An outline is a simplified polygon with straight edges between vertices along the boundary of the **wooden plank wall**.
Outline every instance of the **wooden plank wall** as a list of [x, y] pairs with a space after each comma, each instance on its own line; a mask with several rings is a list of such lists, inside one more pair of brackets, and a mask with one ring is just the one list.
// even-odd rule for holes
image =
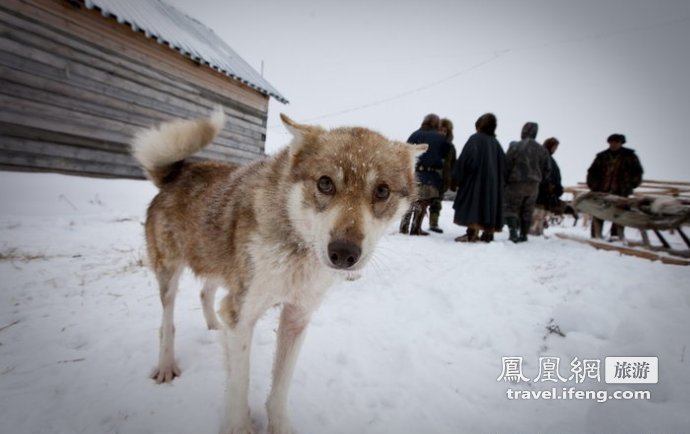
[[46, 170], [104, 176], [142, 177], [143, 173], [128, 154], [128, 145], [135, 131], [167, 119], [206, 116], [215, 104], [223, 104], [229, 121], [214, 143], [198, 156], [243, 164], [264, 154], [268, 97], [204, 65], [199, 65], [175, 51], [95, 11], [71, 6], [66, 0], [3, 0], [0, 4], [0, 167], [24, 170]]

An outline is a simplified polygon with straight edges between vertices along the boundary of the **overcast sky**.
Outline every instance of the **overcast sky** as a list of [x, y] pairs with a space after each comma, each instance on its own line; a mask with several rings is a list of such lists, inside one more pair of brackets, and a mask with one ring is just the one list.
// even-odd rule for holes
[[686, 130], [690, 120], [690, 0], [490, 0], [474, 1], [452, 0], [387, 1], [367, 0], [331, 1], [233, 0], [165, 0], [209, 26], [258, 71], [264, 62], [264, 76], [291, 102], [288, 106], [271, 100], [266, 150], [270, 152], [287, 144], [289, 137], [277, 118], [282, 111], [296, 120], [330, 126], [355, 125], [370, 127], [394, 139], [405, 140], [430, 111], [455, 122], [455, 143], [459, 153], [480, 114], [491, 111], [498, 116], [497, 135], [505, 150], [527, 120], [540, 124], [539, 141], [555, 135], [562, 143], [556, 155], [566, 185], [585, 180], [586, 172], [596, 153], [607, 148], [606, 137], [612, 133], [624, 133], [628, 139], [627, 146], [637, 151], [648, 179], [689, 181], [690, 144]]

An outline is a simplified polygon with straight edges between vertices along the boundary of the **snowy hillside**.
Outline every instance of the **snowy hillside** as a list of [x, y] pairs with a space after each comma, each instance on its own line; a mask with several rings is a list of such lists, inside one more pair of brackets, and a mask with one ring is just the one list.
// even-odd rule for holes
[[[398, 235], [393, 226], [361, 280], [334, 287], [315, 316], [298, 363], [291, 393], [290, 409], [295, 427], [303, 434], [387, 434], [517, 432], [688, 432], [690, 421], [690, 268], [654, 263], [555, 238], [532, 238], [527, 244], [513, 245], [502, 232], [492, 244], [459, 245], [452, 239], [465, 231], [451, 224], [451, 203], [445, 203], [441, 218], [445, 234], [419, 238]], [[148, 376], [157, 360], [158, 330], [161, 312], [155, 279], [145, 266], [143, 222], [146, 206], [157, 190], [148, 182], [0, 172], [0, 431], [13, 434], [32, 433], [217, 433], [222, 419], [224, 371], [218, 333], [206, 330], [198, 295], [200, 283], [189, 273], [183, 277], [176, 313], [177, 355], [183, 374], [171, 385], [156, 385]], [[250, 403], [258, 432], [266, 431], [264, 403], [269, 387], [277, 315], [272, 310], [259, 324], [253, 341]], [[616, 385], [604, 383], [603, 363], [606, 356], [656, 356], [659, 362], [659, 384]], [[650, 391], [650, 400], [508, 399], [507, 391], [549, 392], [552, 388], [608, 391]], [[569, 379], [573, 359], [602, 361], [601, 381]], [[521, 357], [525, 380], [515, 384], [499, 380], [504, 366], [501, 357]], [[541, 356], [560, 360], [559, 373], [565, 381], [537, 381]], [[585, 235], [584, 227], [552, 227], [546, 235], [561, 231]]]

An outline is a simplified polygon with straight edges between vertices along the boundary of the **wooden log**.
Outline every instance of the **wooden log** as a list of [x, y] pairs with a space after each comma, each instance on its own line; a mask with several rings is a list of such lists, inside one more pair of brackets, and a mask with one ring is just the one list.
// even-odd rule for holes
[[574, 202], [575, 208], [592, 216], [624, 226], [640, 229], [649, 229], [664, 230], [677, 228], [690, 222], [690, 206], [685, 206], [681, 202], [673, 203], [654, 203], [659, 199], [651, 197], [628, 198], [597, 192], [588, 192], [576, 198]]
[[684, 232], [680, 226], [677, 230], [679, 234], [685, 243], [688, 247], [690, 250], [690, 240], [686, 234]]
[[[5, 82], [0, 90], [0, 94], [11, 96], [24, 100], [66, 109], [63, 113], [73, 111], [87, 113], [134, 127], [134, 130], [158, 124], [161, 120], [145, 116], [139, 116], [133, 104], [123, 102], [123, 106], [116, 105], [116, 100], [98, 95], [94, 95], [94, 102], [79, 97], [85, 95], [79, 90], [72, 87], [66, 88], [72, 96], [53, 93], [43, 89], [30, 87], [10, 82]], [[218, 145], [245, 151], [256, 157], [263, 155], [261, 138], [254, 135], [257, 133], [249, 133], [254, 137], [237, 133], [230, 120], [225, 129], [221, 132], [217, 141]], [[46, 88], [51, 89], [50, 85], [46, 82]], [[127, 106], [133, 109], [127, 112]], [[33, 116], [40, 116], [36, 112]], [[95, 103], [100, 100], [101, 104]], [[70, 114], [65, 116], [71, 118]]]
[[78, 174], [86, 174], [100, 176], [105, 175], [115, 177], [144, 178], [143, 172], [139, 167], [80, 160], [69, 158], [60, 158], [24, 153], [20, 152], [16, 153], [12, 153], [0, 152], [0, 167], [9, 169], [16, 168], [20, 169], [31, 168], [47, 169], [65, 173]]
[[653, 248], [652, 247], [647, 231], [648, 230], [642, 229], [641, 228], [640, 232], [642, 239], [643, 246], [644, 246], [649, 249]]
[[684, 186], [690, 188], [690, 182], [669, 181], [665, 181], [651, 180], [645, 179], [642, 185], [647, 184], [658, 184], [667, 185], [680, 186]]
[[86, 137], [123, 144], [128, 143], [136, 129], [132, 126], [111, 121], [83, 113], [71, 113], [69, 117], [65, 117], [64, 109], [56, 108], [0, 94], [0, 104], [3, 108], [0, 112], [0, 121], [12, 124]]
[[[91, 137], [78, 136], [73, 134], [51, 131], [28, 127], [12, 123], [0, 122], [0, 136], [3, 140], [7, 137], [23, 138], [25, 139], [84, 147], [100, 150], [115, 152], [124, 152], [122, 143], [118, 142], [112, 142]], [[2, 141], [0, 141], [0, 149], [2, 146]]]
[[659, 261], [665, 264], [678, 265], [690, 265], [690, 260], [669, 257], [644, 250], [640, 250], [628, 247], [619, 246], [595, 240], [580, 238], [561, 233], [555, 233], [556, 236], [561, 239], [573, 241], [589, 245], [598, 249], [610, 251], [616, 251], [624, 255], [637, 257], [653, 261]]
[[[179, 95], [163, 92], [154, 87], [142, 86], [130, 77], [118, 77], [89, 66], [69, 61], [39, 49], [24, 46], [6, 39], [0, 38], [0, 63], [28, 74], [41, 74], [62, 83], [65, 91], [83, 88], [112, 100], [120, 101], [126, 104], [154, 109], [164, 116], [166, 111], [176, 118], [189, 118], [207, 114], [211, 110], [207, 99], [203, 99], [208, 108], [201, 106], [205, 111], [201, 112], [199, 103], [193, 103], [186, 100], [192, 95]], [[257, 147], [263, 148], [262, 135], [266, 130], [254, 130], [230, 121], [225, 128], [247, 136], [247, 141], [255, 140]], [[71, 104], [79, 104], [81, 100], [75, 99]]]
[[47, 157], [70, 158], [70, 159], [123, 165], [130, 166], [139, 166], [131, 155], [127, 153], [97, 150], [86, 147], [80, 147], [67, 144], [62, 144], [3, 136], [0, 136], [1, 140], [0, 149], [9, 154], [18, 153], [37, 155], [42, 155]]
[[657, 238], [662, 244], [664, 248], [669, 249], [671, 248], [670, 244], [668, 242], [662, 234], [657, 229], [653, 229], [653, 231], [655, 234]]

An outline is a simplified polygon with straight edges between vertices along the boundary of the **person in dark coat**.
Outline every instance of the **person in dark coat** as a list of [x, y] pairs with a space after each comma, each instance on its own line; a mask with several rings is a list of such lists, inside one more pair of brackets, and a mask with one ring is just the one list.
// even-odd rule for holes
[[520, 141], [511, 143], [506, 155], [506, 184], [505, 195], [506, 199], [505, 208], [506, 220], [510, 233], [509, 239], [514, 242], [522, 242], [527, 241], [541, 182], [549, 176], [550, 168], [549, 154], [536, 140], [538, 125], [533, 122], [527, 122], [522, 128]]
[[442, 179], [442, 187], [439, 196], [431, 201], [429, 208], [429, 230], [439, 233], [444, 233], [439, 224], [440, 213], [442, 209], [442, 203], [443, 195], [451, 188], [452, 180], [452, 169], [456, 159], [456, 151], [453, 142], [454, 138], [453, 129], [453, 122], [449, 119], [443, 117], [440, 122], [439, 132], [446, 137], [446, 144], [448, 151], [444, 160], [443, 168], [440, 172]]
[[[602, 192], [624, 197], [628, 196], [642, 183], [643, 168], [634, 150], [622, 147], [626, 142], [625, 136], [621, 134], [613, 134], [606, 139], [610, 148], [597, 154], [587, 173], [587, 184], [591, 191]], [[603, 220], [593, 217], [592, 219], [591, 234], [592, 238], [602, 238]], [[624, 227], [612, 223], [611, 230], [611, 238], [624, 239]]]
[[400, 232], [412, 235], [429, 235], [421, 229], [422, 221], [431, 201], [439, 197], [443, 185], [441, 174], [443, 164], [448, 152], [448, 145], [445, 137], [439, 132], [440, 120], [439, 116], [435, 114], [429, 114], [424, 119], [419, 129], [411, 134], [407, 141], [411, 144], [428, 144], [428, 150], [419, 156], [416, 167], [416, 174], [418, 185], [418, 198], [413, 204], [410, 210], [403, 216], [400, 226]]
[[[453, 173], [453, 179], [458, 188], [454, 206], [455, 212], [454, 223], [467, 227], [466, 234], [455, 239], [461, 242], [492, 241], [494, 232], [501, 230], [503, 225], [504, 178], [505, 162], [505, 154], [495, 135], [497, 120], [494, 114], [488, 113], [483, 115], [476, 121], [475, 125], [477, 132], [470, 136], [454, 166]], [[483, 233], [480, 238], [478, 234], [480, 229]]]
[[557, 149], [560, 143], [554, 136], [545, 140], [543, 145], [549, 154], [550, 164], [550, 172], [548, 177], [540, 184], [539, 193], [537, 200], [537, 205], [548, 211], [556, 210], [560, 208], [560, 198], [564, 191], [559, 167], [553, 156]]
[[559, 199], [564, 191], [562, 184], [560, 169], [553, 155], [559, 147], [559, 141], [554, 137], [550, 137], [544, 141], [543, 146], [549, 154], [550, 164], [550, 170], [549, 175], [539, 186], [539, 192], [536, 203], [536, 207], [534, 212], [530, 234], [537, 235], [543, 235], [544, 228], [548, 226], [547, 216], [551, 213], [561, 215], [567, 210], [567, 205]]

